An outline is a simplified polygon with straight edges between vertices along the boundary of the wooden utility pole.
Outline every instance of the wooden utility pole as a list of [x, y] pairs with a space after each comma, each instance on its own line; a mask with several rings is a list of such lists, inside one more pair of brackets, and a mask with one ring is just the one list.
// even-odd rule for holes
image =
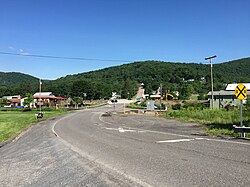
[[211, 95], [212, 99], [211, 97], [212, 100], [211, 105], [212, 107], [210, 108], [214, 109], [214, 100], [213, 85], [213, 74], [212, 67], [213, 67], [212, 63], [212, 59], [218, 57], [215, 55], [213, 56], [211, 56], [204, 59], [207, 60], [209, 59], [210, 60], [211, 74]]

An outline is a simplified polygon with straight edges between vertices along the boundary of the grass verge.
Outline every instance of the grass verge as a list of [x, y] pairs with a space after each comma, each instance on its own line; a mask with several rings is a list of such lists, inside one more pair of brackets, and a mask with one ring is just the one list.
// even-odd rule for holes
[[46, 111], [43, 118], [37, 119], [35, 117], [35, 113], [38, 111], [32, 111], [24, 112], [21, 110], [17, 110], [15, 111], [0, 111], [0, 143], [7, 141], [7, 140], [16, 136], [27, 129], [33, 124], [40, 121], [53, 117], [67, 113], [66, 111], [62, 110], [56, 110]]
[[[215, 110], [206, 109], [202, 110], [179, 110], [168, 112], [167, 115], [168, 118], [173, 118], [178, 119], [182, 121], [194, 122], [197, 123], [204, 124], [204, 129], [208, 134], [213, 135], [228, 135], [236, 137], [240, 136], [239, 135], [239, 133], [234, 133], [233, 129], [233, 125], [239, 125], [240, 121], [240, 115], [239, 110], [233, 110], [229, 111], [221, 110]], [[248, 126], [250, 126], [250, 112], [248, 111], [244, 111], [243, 114], [243, 125]], [[250, 137], [249, 133], [246, 137]]]

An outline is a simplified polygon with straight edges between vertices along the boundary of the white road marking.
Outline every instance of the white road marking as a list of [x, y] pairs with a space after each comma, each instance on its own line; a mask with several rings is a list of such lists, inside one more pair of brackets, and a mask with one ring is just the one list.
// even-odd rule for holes
[[70, 114], [63, 117], [55, 122], [54, 123], [52, 126], [52, 131], [54, 135], [55, 133], [55, 136], [59, 137], [58, 133], [55, 131], [55, 127], [57, 123], [63, 120], [78, 114], [78, 112], [72, 114]]
[[200, 137], [194, 139], [199, 140], [208, 140], [210, 139], [202, 138], [198, 138]]
[[172, 143], [185, 142], [197, 140], [208, 140], [210, 139], [200, 138], [194, 138], [192, 139], [182, 139], [168, 140], [158, 141], [155, 143]]
[[121, 132], [137, 132], [134, 130], [127, 130], [122, 128], [118, 128], [118, 131]]
[[[137, 128], [126, 127], [126, 128], [135, 130], [139, 130], [151, 133], [162, 134], [176, 136], [189, 138], [198, 139], [194, 137], [195, 136], [183, 135], [173, 133], [161, 132], [159, 131], [145, 130]], [[250, 147], [250, 143], [240, 142], [235, 141], [231, 140], [232, 141], [228, 140], [214, 139], [204, 138], [204, 140], [211, 141], [226, 143], [238, 144], [243, 145], [249, 145]]]
[[114, 128], [104, 127], [100, 127], [107, 130], [112, 130], [120, 132], [136, 132], [136, 130], [132, 130], [124, 129], [120, 127], [121, 128]]
[[[143, 132], [141, 131], [151, 133], [162, 134], [176, 136], [188, 138], [195, 138], [194, 136], [184, 135], [177, 134], [173, 133], [162, 132], [158, 131], [146, 130], [138, 128], [135, 128], [123, 126], [126, 128], [133, 130], [138, 130], [136, 131], [140, 132], [138, 131]], [[205, 138], [205, 140], [210, 141], [212, 141], [224, 143], [238, 144], [243, 145], [249, 145], [250, 147], [250, 143], [240, 142], [227, 140], [213, 139]], [[99, 120], [103, 122], [104, 123], [111, 125], [113, 125], [113, 123], [107, 122], [106, 122], [100, 118], [102, 117], [100, 116], [99, 115]]]
[[177, 139], [175, 140], [170, 140], [158, 141], [155, 143], [174, 143], [183, 142], [187, 142], [195, 140], [196, 139]]
[[102, 126], [102, 124], [96, 123], [95, 123], [92, 125], [98, 126]]
[[100, 127], [107, 130], [116, 130], [117, 131], [119, 129], [115, 128], [111, 128], [105, 127]]

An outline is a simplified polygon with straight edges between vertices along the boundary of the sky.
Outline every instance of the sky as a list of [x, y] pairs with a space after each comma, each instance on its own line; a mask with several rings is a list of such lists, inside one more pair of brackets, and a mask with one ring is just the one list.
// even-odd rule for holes
[[[243, 58], [250, 57], [250, 0], [244, 0], [119, 0], [20, 0], [1, 0], [0, 5], [0, 52], [19, 54], [15, 55], [0, 54], [0, 72], [20, 72], [40, 78], [53, 80], [67, 75], [81, 73], [137, 61], [156, 60], [171, 62], [209, 63], [203, 58], [214, 55], [218, 55], [212, 62], [220, 63]], [[81, 60], [31, 57], [27, 55], [39, 55], [77, 58], [84, 58]]]

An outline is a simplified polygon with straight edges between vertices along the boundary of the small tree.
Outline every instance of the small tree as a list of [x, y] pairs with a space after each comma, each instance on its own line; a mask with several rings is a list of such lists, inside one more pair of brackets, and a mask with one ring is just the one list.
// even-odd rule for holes
[[23, 102], [24, 106], [26, 106], [30, 107], [30, 103], [32, 103], [34, 99], [32, 95], [33, 94], [26, 94], [27, 98], [25, 99], [24, 100], [24, 104]]
[[82, 104], [83, 100], [83, 98], [81, 97], [74, 97], [73, 100], [74, 101], [76, 105], [75, 108], [78, 108], [78, 105], [81, 104]]
[[0, 100], [0, 107], [2, 107], [8, 103], [8, 102], [7, 98], [3, 98], [1, 99]]
[[192, 85], [188, 84], [189, 83], [185, 83], [181, 85], [179, 91], [180, 92], [179, 99], [181, 100], [185, 100], [189, 99], [191, 95], [194, 91]]

